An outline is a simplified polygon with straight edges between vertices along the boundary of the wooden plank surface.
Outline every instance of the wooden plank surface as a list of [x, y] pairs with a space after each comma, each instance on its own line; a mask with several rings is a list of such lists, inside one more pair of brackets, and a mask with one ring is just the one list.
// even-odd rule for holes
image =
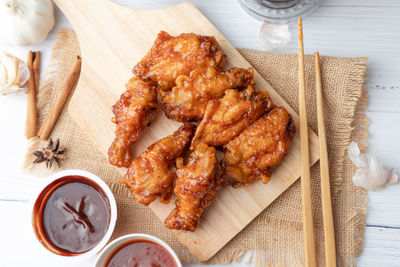
[[[184, 32], [192, 32], [203, 35], [210, 35], [216, 37], [227, 56], [227, 67], [234, 66], [247, 68], [251, 66], [208, 20], [191, 3], [183, 3], [163, 10], [142, 11], [132, 10], [115, 5], [106, 0], [74, 1], [57, 1], [56, 3], [69, 19], [77, 32], [82, 54], [82, 70], [77, 87], [69, 105], [69, 111], [73, 118], [97, 145], [102, 152], [106, 155], [114, 136], [115, 127], [110, 120], [112, 116], [111, 107], [124, 90], [124, 85], [132, 75], [130, 70], [145, 54], [152, 45], [159, 31], [163, 29], [174, 36]], [[210, 258], [249, 223], [300, 176], [299, 165], [299, 139], [297, 134], [293, 140], [289, 154], [275, 172], [267, 187], [258, 182], [245, 189], [224, 188], [203, 215], [200, 225], [195, 232], [173, 231], [177, 237], [197, 259], [204, 261]], [[176, 130], [180, 124], [166, 118], [162, 113], [134, 146], [136, 156], [143, 151], [151, 144]], [[293, 116], [298, 129], [298, 117], [293, 110], [267, 83], [259, 74], [255, 73], [256, 85], [264, 90], [268, 90], [275, 104], [286, 107]], [[173, 200], [168, 206], [156, 202], [151, 203], [151, 208], [162, 221], [166, 218], [173, 206]], [[310, 162], [315, 163], [318, 158], [318, 140], [314, 132], [310, 131]], [[121, 169], [121, 174], [125, 173], [126, 169]]]
[[[367, 114], [372, 123], [369, 128], [370, 136], [368, 142], [370, 151], [382, 158], [383, 162], [395, 167], [400, 173], [400, 163], [398, 134], [400, 130], [399, 118], [400, 84], [400, 34], [396, 30], [400, 25], [399, 0], [364, 1], [354, 0], [323, 0], [321, 7], [313, 14], [305, 20], [307, 39], [306, 54], [319, 50], [323, 55], [346, 56], [369, 56], [368, 67], [369, 74], [367, 84], [370, 97], [370, 103]], [[24, 95], [0, 97], [0, 124], [8, 127], [1, 133], [0, 146], [0, 165], [3, 171], [0, 180], [0, 214], [11, 214], [9, 220], [0, 222], [0, 229], [11, 229], [0, 233], [2, 237], [0, 242], [1, 250], [6, 252], [1, 265], [6, 267], [19, 266], [71, 266], [67, 263], [59, 264], [45, 255], [37, 253], [25, 234], [18, 230], [19, 223], [26, 219], [24, 212], [9, 201], [1, 201], [3, 199], [21, 201], [29, 199], [29, 193], [35, 184], [39, 184], [42, 179], [24, 174], [20, 169], [25, 151], [24, 124], [25, 118], [26, 100]], [[396, 267], [400, 265], [400, 219], [400, 213], [396, 212], [400, 207], [400, 183], [380, 191], [367, 193], [369, 198], [364, 250], [357, 262], [357, 266], [375, 266], [378, 260], [386, 267]], [[234, 46], [260, 49], [256, 41], [261, 22], [251, 18], [240, 8], [236, 1], [215, 1], [191, 0]], [[8, 51], [24, 59], [28, 50], [39, 50], [43, 52], [42, 72], [45, 70], [58, 30], [64, 28], [72, 28], [67, 19], [57, 7], [55, 10], [56, 24], [49, 36], [43, 43], [26, 48], [0, 46], [1, 50]], [[167, 7], [180, 2], [179, 0], [112, 0], [117, 3], [134, 9], [153, 9]], [[290, 53], [297, 53], [297, 40], [293, 37], [288, 46], [277, 52]], [[73, 266], [91, 266], [94, 261], [84, 261]], [[18, 246], [9, 246], [17, 234], [19, 237]], [[290, 30], [294, 37], [298, 28], [290, 26]], [[229, 266], [247, 266], [245, 261], [241, 264], [233, 264]], [[25, 257], [19, 257], [21, 249], [25, 252]], [[187, 267], [198, 267], [201, 265], [183, 265]], [[357, 19], [352, 15], [357, 13]], [[7, 117], [3, 114], [13, 114]]]

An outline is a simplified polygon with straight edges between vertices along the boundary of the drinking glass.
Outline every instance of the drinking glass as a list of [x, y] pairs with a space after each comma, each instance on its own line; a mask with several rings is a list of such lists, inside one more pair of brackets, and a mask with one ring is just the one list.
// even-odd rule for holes
[[299, 17], [305, 17], [317, 8], [319, 4], [320, 0], [238, 0], [243, 9], [249, 14], [255, 18], [262, 21], [272, 23], [287, 23]]

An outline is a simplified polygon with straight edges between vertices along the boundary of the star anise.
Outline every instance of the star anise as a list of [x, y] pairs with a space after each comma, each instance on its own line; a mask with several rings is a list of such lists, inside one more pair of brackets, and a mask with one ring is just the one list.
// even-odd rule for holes
[[58, 166], [60, 161], [64, 156], [65, 149], [61, 150], [59, 150], [59, 139], [55, 140], [57, 141], [55, 143], [51, 138], [47, 146], [41, 150], [33, 152], [33, 155], [36, 157], [33, 163], [39, 163], [46, 162], [46, 167], [48, 168], [52, 168], [54, 161]]

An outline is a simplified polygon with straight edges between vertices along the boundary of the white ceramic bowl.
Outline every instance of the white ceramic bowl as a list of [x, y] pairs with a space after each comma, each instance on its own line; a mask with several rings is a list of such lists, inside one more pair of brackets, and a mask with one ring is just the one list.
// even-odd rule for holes
[[[99, 252], [107, 243], [111, 236], [114, 230], [117, 217], [117, 208], [115, 198], [107, 184], [101, 179], [97, 176], [87, 171], [81, 170], [69, 169], [71, 170], [65, 170], [55, 173], [50, 176], [44, 181], [42, 186], [40, 186], [38, 191], [34, 193], [33, 197], [30, 204], [31, 219], [32, 225], [32, 229], [39, 246], [42, 247], [45, 253], [59, 257], [68, 258], [68, 260], [77, 261], [85, 260], [93, 256]], [[103, 190], [107, 197], [109, 202], [110, 208], [110, 219], [108, 228], [104, 236], [97, 245], [88, 251], [77, 255], [71, 256], [58, 255], [58, 254], [52, 252], [43, 245], [38, 238], [35, 231], [33, 223], [34, 223], [34, 212], [33, 212], [36, 201], [44, 189], [49, 185], [55, 181], [66, 176], [81, 176], [86, 178], [96, 183]]]
[[132, 240], [148, 240], [160, 245], [167, 250], [174, 259], [176, 263], [177, 267], [183, 267], [178, 257], [172, 248], [166, 243], [160, 239], [156, 237], [145, 234], [137, 233], [135, 234], [129, 234], [118, 238], [113, 241], [106, 246], [100, 253], [95, 263], [94, 267], [105, 267], [106, 262], [113, 253], [123, 244]]

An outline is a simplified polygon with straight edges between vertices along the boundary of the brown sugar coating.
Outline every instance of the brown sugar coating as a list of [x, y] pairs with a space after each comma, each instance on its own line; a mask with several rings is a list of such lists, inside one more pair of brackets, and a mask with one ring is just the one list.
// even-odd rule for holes
[[[190, 231], [195, 231], [199, 223], [202, 213], [212, 203], [221, 186], [229, 184], [235, 187], [246, 186], [260, 179], [265, 184], [269, 181], [273, 171], [287, 154], [295, 131], [295, 126], [292, 118], [285, 108], [275, 106], [268, 92], [262, 91], [255, 88], [254, 70], [235, 67], [223, 69], [226, 57], [216, 39], [211, 36], [203, 36], [192, 33], [184, 33], [174, 37], [161, 30], [147, 55], [133, 68], [134, 77], [128, 83], [125, 91], [113, 107], [116, 136], [109, 150], [109, 160], [114, 166], [130, 168], [121, 180], [131, 191], [135, 200], [147, 206], [158, 197], [162, 203], [168, 203], [173, 192], [177, 195], [175, 207], [165, 221], [165, 225], [171, 229]], [[173, 134], [154, 143], [134, 160], [130, 153], [131, 147], [140, 137], [159, 112], [158, 103], [168, 118], [185, 124]], [[216, 149], [223, 148], [224, 156], [220, 164], [216, 156]], [[184, 154], [191, 143], [189, 161], [184, 165]], [[194, 125], [188, 122], [200, 122], [196, 130]]]
[[209, 101], [205, 113], [205, 115], [197, 128], [193, 142], [194, 144], [198, 141], [207, 143], [208, 145], [217, 147], [226, 145], [230, 141], [242, 132], [247, 126], [251, 124], [264, 114], [270, 111], [274, 106], [268, 92], [264, 91], [262, 92], [253, 88], [251, 85], [246, 90], [242, 91], [233, 90], [231, 89], [226, 91], [224, 97], [217, 100]]
[[222, 163], [224, 173], [223, 175], [227, 182], [231, 184], [235, 187], [246, 186], [257, 180], [261, 180], [265, 185], [269, 181], [273, 170], [281, 161], [288, 152], [291, 140], [295, 133], [295, 126], [292, 118], [285, 108], [281, 107], [277, 107], [267, 114], [260, 118], [246, 129], [238, 136], [226, 145], [225, 150], [225, 156]]
[[174, 37], [163, 31], [161, 31], [158, 35], [151, 49], [146, 55], [133, 69], [133, 74], [144, 80], [153, 80], [161, 90], [166, 90], [175, 86], [175, 80], [181, 75], [188, 75], [192, 70], [200, 68], [205, 69], [211, 66], [221, 68], [224, 64], [225, 60], [225, 56], [220, 46], [214, 37], [197, 35], [193, 33], [184, 33]]
[[112, 108], [112, 110], [115, 116], [113, 120], [116, 124], [115, 138], [108, 152], [110, 164], [120, 167], [129, 167], [132, 160], [130, 152], [130, 147], [143, 133], [155, 118], [159, 110], [157, 104], [157, 96], [155, 87], [153, 83], [143, 81], [136, 77], [132, 77], [126, 86], [126, 91], [122, 94], [120, 98]]
[[191, 154], [187, 165], [183, 167], [183, 159], [181, 158], [178, 165], [176, 185], [174, 191], [177, 197], [176, 206], [165, 221], [166, 226], [171, 229], [194, 231], [199, 223], [201, 215], [206, 207], [210, 206], [221, 186], [221, 181], [219, 173], [219, 164], [217, 160], [215, 148], [207, 146], [205, 143], [199, 143]]
[[135, 199], [140, 203], [147, 205], [149, 204], [159, 196], [161, 202], [168, 203], [172, 194], [175, 177], [175, 159], [181, 156], [182, 154], [189, 145], [195, 129], [193, 124], [188, 123], [182, 126], [172, 135], [166, 137], [149, 146], [142, 154], [133, 161], [126, 175], [122, 178], [121, 183], [126, 185], [131, 191]]
[[180, 75], [176, 80], [176, 86], [169, 91], [165, 91], [160, 93], [162, 97], [162, 103], [167, 117], [174, 120], [183, 122], [192, 121], [197, 121], [201, 120], [204, 114], [207, 104], [209, 100], [221, 98], [226, 90], [233, 88], [241, 89], [254, 84], [253, 70], [251, 69], [233, 68], [226, 71], [220, 71], [214, 67], [209, 67], [205, 69], [201, 68], [194, 69], [189, 75]]

